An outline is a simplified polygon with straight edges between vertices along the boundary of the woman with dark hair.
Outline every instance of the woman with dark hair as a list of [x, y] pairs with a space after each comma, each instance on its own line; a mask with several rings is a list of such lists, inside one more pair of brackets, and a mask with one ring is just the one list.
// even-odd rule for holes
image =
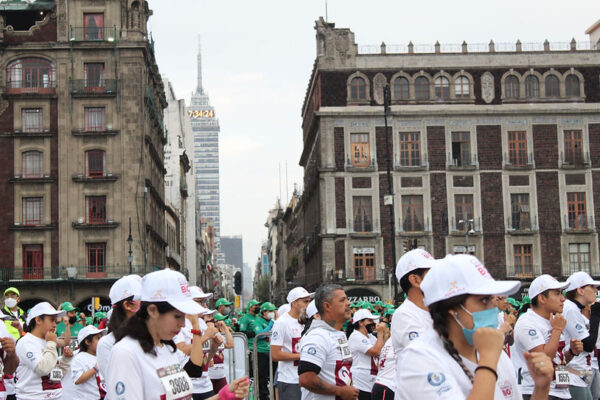
[[[425, 398], [448, 399], [505, 399], [509, 393], [513, 399], [522, 399], [517, 382], [515, 368], [503, 349], [504, 335], [497, 327], [497, 310], [494, 300], [495, 295], [506, 295], [516, 292], [520, 286], [519, 281], [495, 281], [481, 262], [471, 255], [446, 256], [442, 264], [432, 267], [421, 283], [425, 304], [428, 308], [433, 321], [433, 328], [409, 344], [400, 355], [397, 364], [403, 366], [396, 371], [397, 389], [394, 396], [398, 399], [421, 399]], [[551, 359], [543, 353], [525, 353], [530, 373], [536, 384], [531, 400], [547, 399], [554, 370]]]
[[104, 397], [105, 392], [103, 383], [100, 378], [96, 355], [97, 347], [100, 338], [106, 334], [106, 329], [100, 330], [93, 325], [89, 325], [84, 328], [78, 333], [79, 351], [72, 360], [71, 365], [71, 377], [74, 385], [73, 392], [73, 398], [80, 400], [99, 400]]

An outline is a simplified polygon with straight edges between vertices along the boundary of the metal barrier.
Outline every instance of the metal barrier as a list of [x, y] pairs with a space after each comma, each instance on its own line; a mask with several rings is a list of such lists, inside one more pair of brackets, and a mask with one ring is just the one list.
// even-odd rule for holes
[[[250, 370], [248, 352], [248, 339], [244, 333], [236, 332], [232, 334], [234, 341], [234, 347], [231, 349], [225, 349], [225, 360], [228, 365], [226, 369], [227, 373], [227, 378], [228, 384], [234, 380], [248, 375]], [[241, 358], [242, 362], [239, 361]]]
[[[255, 336], [253, 341], [254, 345], [253, 350], [253, 377], [254, 381], [253, 384], [254, 386], [253, 391], [254, 399], [260, 398], [259, 394], [259, 382], [258, 353], [257, 348], [258, 340], [262, 338], [271, 338], [271, 332], [263, 332], [265, 333], [260, 333]], [[270, 384], [268, 385], [269, 389], [269, 399], [274, 400], [275, 399], [274, 395], [273, 386], [273, 365], [271, 356], [271, 352], [269, 351], [269, 379]]]

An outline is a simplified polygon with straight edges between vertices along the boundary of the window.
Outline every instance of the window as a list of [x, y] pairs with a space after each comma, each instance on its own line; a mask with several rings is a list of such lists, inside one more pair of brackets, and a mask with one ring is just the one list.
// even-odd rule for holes
[[579, 78], [575, 75], [571, 74], [566, 77], [565, 83], [566, 89], [566, 96], [569, 97], [580, 97], [580, 82]]
[[38, 151], [28, 151], [22, 153], [22, 174], [23, 178], [38, 178], [42, 177], [43, 173], [43, 153]]
[[519, 79], [514, 75], [510, 75], [506, 77], [505, 82], [505, 97], [508, 99], [516, 99], [520, 97]]
[[21, 111], [22, 131], [26, 133], [38, 133], [42, 132], [43, 128], [43, 114], [41, 108], [35, 108], [31, 109], [22, 109]]
[[463, 166], [468, 166], [472, 165], [470, 151], [470, 132], [452, 132], [452, 165], [460, 167]]
[[106, 131], [105, 111], [105, 107], [85, 107], [84, 111], [85, 115], [85, 131], [90, 132]]
[[353, 224], [355, 232], [373, 232], [372, 209], [372, 202], [370, 196], [354, 196], [353, 199]]
[[374, 248], [358, 248], [354, 250], [354, 270], [355, 280], [360, 281], [371, 281], [376, 280], [375, 261], [375, 253]]
[[430, 93], [429, 82], [428, 78], [427, 78], [423, 76], [420, 76], [415, 79], [415, 96], [417, 100], [428, 100], [430, 97]]
[[539, 79], [534, 75], [528, 75], [525, 80], [525, 85], [526, 97], [529, 98], [538, 98], [539, 96]]
[[459, 76], [455, 81], [454, 83], [455, 93], [456, 98], [468, 98], [470, 95], [470, 83], [469, 79], [465, 76]]
[[449, 81], [446, 77], [440, 76], [435, 79], [434, 84], [435, 93], [435, 97], [439, 99], [448, 99], [450, 96], [450, 86]]
[[564, 145], [565, 157], [564, 162], [571, 165], [580, 164], [583, 162], [583, 151], [582, 130], [564, 130]]
[[352, 133], [351, 136], [351, 162], [352, 166], [359, 167], [368, 167], [370, 164], [370, 158], [369, 133]]
[[527, 138], [526, 131], [509, 131], [508, 136], [509, 164], [515, 166], [524, 166], [528, 165], [527, 142]]
[[560, 93], [559, 84], [559, 78], [554, 75], [548, 75], [545, 79], [545, 96], [548, 97], [559, 97]]
[[400, 152], [400, 166], [421, 166], [420, 141], [420, 132], [399, 132]]
[[514, 255], [515, 277], [534, 277], [533, 263], [532, 250], [532, 245], [528, 244], [529, 245], [514, 245], [513, 249], [514, 251]]
[[468, 225], [464, 222], [460, 224], [460, 221], [467, 221], [473, 219], [473, 195], [455, 195], [455, 206], [456, 230], [461, 230], [465, 230]]
[[366, 83], [364, 79], [360, 77], [355, 77], [351, 80], [350, 95], [351, 100], [367, 100], [366, 89]]
[[399, 77], [394, 80], [394, 99], [397, 100], [405, 100], [409, 99], [409, 82], [407, 78], [403, 77]]
[[569, 229], [586, 229], [587, 225], [586, 220], [587, 220], [586, 213], [586, 200], [584, 192], [568, 192], [567, 195], [568, 224]]
[[102, 276], [106, 276], [106, 243], [87, 243], [86, 246], [87, 249], [88, 265], [87, 277]]
[[514, 230], [531, 230], [530, 216], [529, 194], [511, 194], [511, 228]]
[[86, 162], [86, 177], [103, 177], [105, 173], [105, 152], [101, 150], [93, 150], [85, 152]]
[[22, 246], [23, 268], [23, 279], [43, 279], [43, 246], [35, 244], [31, 244]]
[[22, 221], [23, 225], [41, 225], [42, 221], [43, 213], [43, 197], [22, 197]]
[[423, 196], [419, 195], [410, 195], [408, 196], [402, 196], [403, 231], [408, 232], [420, 232], [424, 231], [423, 204]]
[[41, 88], [55, 88], [55, 72], [53, 64], [43, 59], [30, 58], [13, 61], [7, 66], [7, 85], [8, 89], [17, 89], [17, 91], [39, 92]]
[[88, 88], [100, 88], [105, 85], [104, 80], [104, 63], [84, 63], [85, 87]]
[[591, 273], [590, 266], [590, 243], [569, 243], [569, 271], [567, 272], [570, 276], [573, 273], [580, 271]]
[[104, 14], [84, 14], [84, 21], [85, 39], [86, 41], [99, 40], [104, 40]]
[[87, 223], [92, 224], [101, 224], [106, 222], [106, 196], [86, 196], [86, 207]]

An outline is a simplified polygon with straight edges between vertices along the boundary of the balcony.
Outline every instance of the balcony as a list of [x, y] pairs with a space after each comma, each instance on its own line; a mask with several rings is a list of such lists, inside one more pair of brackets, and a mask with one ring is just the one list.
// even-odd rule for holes
[[55, 281], [80, 280], [102, 279], [111, 280], [116, 280], [131, 273], [142, 276], [150, 272], [156, 271], [162, 268], [157, 265], [131, 265], [119, 265], [115, 266], [102, 266], [98, 267], [80, 266], [67, 266], [49, 267], [27, 268], [18, 267], [10, 268], [4, 267], [0, 269], [0, 281], [4, 282], [15, 281], [38, 281], [41, 283], [51, 280], [55, 283]]
[[566, 155], [562, 151], [560, 154], [560, 162], [561, 168], [566, 169], [582, 169], [587, 168], [591, 166], [591, 162], [589, 152], [582, 152], [577, 155], [571, 153]]
[[507, 278], [523, 279], [527, 279], [532, 280], [539, 274], [541, 270], [541, 266], [530, 264], [525, 265], [521, 265], [517, 266], [513, 265], [507, 265]]
[[[457, 221], [455, 217], [451, 217], [449, 225], [449, 234], [455, 236], [464, 236], [467, 232], [465, 228], [463, 223], [457, 223], [462, 220]], [[469, 235], [475, 236], [482, 233], [481, 222], [481, 218], [468, 218], [473, 221], [470, 227], [474, 232], [470, 232]]]
[[118, 89], [118, 79], [106, 79], [90, 80], [78, 79], [76, 80], [70, 80], [70, 90], [73, 97], [107, 97], [116, 96]]
[[91, 131], [83, 129], [79, 130], [73, 130], [72, 133], [73, 136], [84, 137], [100, 137], [115, 136], [121, 131], [113, 129], [107, 126], [105, 129], [101, 130], [97, 130]]
[[111, 219], [107, 219], [103, 222], [95, 222], [91, 223], [87, 221], [80, 217], [77, 221], [72, 222], [72, 226], [74, 229], [83, 230], [109, 229], [116, 229], [120, 224], [116, 222]]
[[13, 95], [20, 96], [36, 96], [40, 95], [46, 97], [52, 97], [56, 95], [56, 83], [54, 80], [48, 79], [48, 76], [43, 76], [47, 79], [42, 79], [42, 81], [34, 81], [12, 80], [7, 81], [4, 94], [9, 96]]
[[27, 131], [27, 132], [20, 130], [14, 130], [13, 135], [15, 137], [17, 137], [21, 139], [34, 138], [34, 139], [41, 138], [51, 137], [55, 134], [46, 129], [42, 130], [36, 131], [35, 132]]
[[26, 176], [16, 175], [8, 180], [10, 183], [29, 184], [36, 184], [53, 183], [57, 179], [47, 174], [36, 176]]
[[116, 41], [116, 27], [70, 27], [70, 41], [73, 42], [111, 42], [111, 43]]
[[475, 170], [478, 166], [478, 161], [477, 154], [470, 155], [470, 154], [458, 157], [454, 157], [452, 153], [448, 153], [446, 165], [449, 170]]
[[24, 224], [16, 221], [13, 225], [9, 226], [9, 231], [47, 231], [56, 229], [56, 224], [51, 223], [49, 224]]
[[346, 171], [351, 172], [372, 172], [377, 170], [377, 163], [375, 157], [371, 157], [370, 163], [352, 163], [351, 158], [347, 155], [346, 164]]
[[429, 165], [428, 160], [428, 154], [422, 154], [420, 160], [412, 160], [412, 162], [408, 162], [408, 160], [402, 160], [396, 157], [394, 164], [394, 170], [399, 171], [420, 171], [428, 169]]
[[530, 217], [528, 213], [526, 214], [513, 213], [511, 217], [507, 218], [506, 226], [507, 228], [507, 233], [514, 235], [531, 235], [537, 233], [539, 230], [537, 218], [536, 216]]
[[518, 157], [511, 159], [506, 152], [504, 155], [504, 168], [508, 170], [529, 170], [534, 168], [535, 166], [534, 160], [533, 153], [529, 153], [523, 157]]
[[87, 176], [83, 174], [77, 174], [72, 176], [72, 181], [79, 183], [101, 183], [114, 182], [119, 179], [119, 175], [109, 173], [103, 175], [97, 176]]
[[180, 182], [180, 191], [181, 195], [185, 198], [187, 198], [189, 194], [188, 193], [188, 186], [185, 177], [181, 177]]
[[595, 231], [595, 227], [594, 220], [593, 216], [587, 216], [584, 214], [578, 214], [575, 218], [571, 218], [565, 214], [563, 218], [565, 230], [568, 233], [584, 233], [582, 234], [592, 233]]
[[349, 234], [354, 237], [376, 237], [380, 232], [379, 220], [364, 219], [363, 221], [349, 219], [347, 224]]
[[408, 237], [412, 237], [423, 236], [431, 233], [431, 224], [429, 218], [425, 218], [425, 222], [411, 221], [402, 221], [402, 219], [399, 219], [397, 225], [397, 232], [402, 236]]

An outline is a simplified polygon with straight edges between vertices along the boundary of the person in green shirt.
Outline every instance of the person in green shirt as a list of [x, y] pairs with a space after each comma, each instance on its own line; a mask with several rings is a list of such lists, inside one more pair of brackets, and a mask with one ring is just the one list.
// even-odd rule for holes
[[248, 312], [241, 317], [239, 321], [239, 331], [246, 334], [246, 335], [249, 340], [249, 350], [253, 350], [253, 343], [251, 339], [254, 337], [254, 332], [250, 329], [250, 325], [254, 320], [256, 316], [260, 311], [260, 304], [257, 300], [251, 299], [248, 304]]
[[[270, 351], [269, 338], [263, 337], [258, 339], [256, 343], [258, 368], [259, 374], [258, 378], [259, 382], [259, 396], [260, 400], [269, 400], [269, 383], [270, 379], [269, 368], [269, 353]], [[270, 332], [273, 326], [275, 319], [275, 312], [277, 309], [273, 303], [266, 302], [260, 307], [260, 311], [251, 324], [251, 328], [254, 332], [255, 335]], [[275, 366], [273, 369], [273, 374], [275, 371]]]
[[[68, 318], [68, 322], [70, 330], [69, 335], [71, 337], [76, 337], [81, 329], [85, 328], [81, 323], [77, 322], [78, 320], [77, 311], [75, 307], [69, 302], [63, 302], [59, 308], [59, 310], [62, 310], [66, 311], [66, 318]], [[56, 327], [56, 333], [60, 338], [65, 332], [66, 334], [67, 327], [64, 322], [60, 322]], [[65, 337], [65, 342], [69, 343], [70, 338]]]

